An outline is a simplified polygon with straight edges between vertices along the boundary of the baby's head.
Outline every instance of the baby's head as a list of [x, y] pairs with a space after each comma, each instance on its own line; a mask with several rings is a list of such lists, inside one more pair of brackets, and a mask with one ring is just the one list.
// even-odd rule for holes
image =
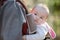
[[45, 21], [46, 21], [47, 18], [49, 14], [49, 10], [47, 6], [44, 4], [40, 4], [36, 5], [32, 10], [31, 13], [33, 13], [41, 19]]

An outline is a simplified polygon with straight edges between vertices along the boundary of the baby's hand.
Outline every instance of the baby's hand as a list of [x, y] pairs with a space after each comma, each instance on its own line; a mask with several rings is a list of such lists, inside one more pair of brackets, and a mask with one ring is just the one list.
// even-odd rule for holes
[[26, 40], [26, 36], [24, 36], [26, 35], [22, 36], [22, 40]]

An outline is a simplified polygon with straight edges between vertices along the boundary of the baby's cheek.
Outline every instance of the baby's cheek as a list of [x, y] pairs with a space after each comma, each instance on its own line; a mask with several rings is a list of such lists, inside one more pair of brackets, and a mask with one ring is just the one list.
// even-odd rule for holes
[[41, 19], [39, 19], [39, 23], [41, 24], [45, 22]]

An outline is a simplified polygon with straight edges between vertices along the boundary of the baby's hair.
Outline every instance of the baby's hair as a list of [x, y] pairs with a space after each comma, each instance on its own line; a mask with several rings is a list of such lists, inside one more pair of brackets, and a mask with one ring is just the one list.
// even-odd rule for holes
[[43, 10], [47, 12], [49, 15], [49, 10], [47, 6], [47, 5], [41, 3], [39, 4], [38, 4], [33, 8], [39, 11]]

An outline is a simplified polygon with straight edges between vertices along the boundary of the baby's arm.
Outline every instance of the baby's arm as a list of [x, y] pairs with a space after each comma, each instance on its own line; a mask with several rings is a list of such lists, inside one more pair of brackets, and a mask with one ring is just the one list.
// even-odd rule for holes
[[44, 33], [35, 33], [37, 34], [25, 35], [23, 36], [23, 40], [42, 40], [46, 37], [43, 35], [42, 34]]

